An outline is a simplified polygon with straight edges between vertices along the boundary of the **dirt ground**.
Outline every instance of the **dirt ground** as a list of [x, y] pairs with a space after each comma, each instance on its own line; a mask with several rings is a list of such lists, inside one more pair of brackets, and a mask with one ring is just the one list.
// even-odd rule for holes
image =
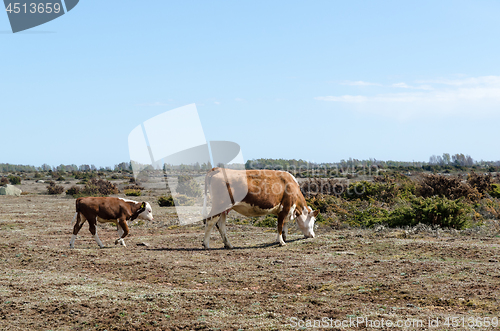
[[[177, 226], [174, 208], [161, 208], [152, 203], [155, 221], [151, 223], [132, 223], [130, 236], [125, 239], [127, 247], [115, 246], [116, 230], [112, 225], [99, 225], [98, 233], [106, 248], [100, 250], [85, 225], [79, 235], [73, 250], [69, 249], [72, 228], [70, 222], [74, 214], [74, 199], [70, 197], [42, 195], [32, 189], [32, 194], [16, 197], [0, 196], [0, 330], [278, 330], [329, 327], [348, 329], [404, 329], [413, 330], [498, 329], [500, 313], [499, 235], [485, 236], [473, 233], [440, 233], [429, 231], [410, 233], [401, 230], [334, 230], [318, 227], [316, 239], [306, 239], [293, 228], [288, 244], [283, 247], [276, 246], [276, 230], [232, 223], [228, 224], [228, 235], [235, 249], [226, 251], [217, 231], [212, 234], [210, 250], [202, 250], [203, 225]], [[146, 196], [135, 199], [154, 202], [155, 198]]]

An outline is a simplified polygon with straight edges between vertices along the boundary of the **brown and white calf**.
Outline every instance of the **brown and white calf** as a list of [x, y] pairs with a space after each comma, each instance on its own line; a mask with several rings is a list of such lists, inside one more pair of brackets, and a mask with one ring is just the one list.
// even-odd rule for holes
[[98, 245], [102, 248], [104, 247], [97, 234], [96, 229], [97, 222], [104, 223], [109, 222], [113, 222], [117, 224], [117, 229], [119, 238], [115, 241], [115, 245], [119, 243], [124, 246], [126, 246], [123, 239], [128, 235], [129, 231], [127, 221], [131, 221], [137, 218], [152, 221], [153, 219], [151, 205], [147, 202], [139, 202], [126, 199], [111, 197], [85, 197], [76, 199], [76, 212], [71, 224], [76, 221], [73, 230], [73, 234], [70, 243], [70, 248], [74, 248], [74, 242], [78, 233], [85, 222], [88, 221], [90, 231]]
[[[281, 246], [285, 245], [287, 233], [288, 222], [295, 219], [299, 227], [306, 238], [315, 238], [314, 227], [315, 219], [320, 211], [313, 211], [307, 204], [295, 177], [286, 171], [262, 170], [235, 170], [219, 168], [213, 168], [207, 175], [205, 181], [205, 198], [203, 210], [203, 215], [206, 225], [203, 246], [209, 249], [209, 239], [212, 228], [216, 223], [226, 248], [232, 248], [226, 234], [226, 216], [229, 210], [233, 210], [245, 216], [263, 216], [269, 214], [274, 214], [278, 216], [278, 232], [277, 241]], [[206, 215], [207, 190], [209, 187], [212, 200], [212, 206], [210, 214]]]

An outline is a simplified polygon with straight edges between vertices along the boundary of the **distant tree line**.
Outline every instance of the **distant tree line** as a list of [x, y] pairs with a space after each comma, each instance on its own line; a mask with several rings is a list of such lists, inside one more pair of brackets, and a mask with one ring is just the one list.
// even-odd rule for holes
[[[310, 162], [300, 159], [281, 159], [263, 158], [248, 160], [245, 164], [245, 169], [257, 169], [286, 170], [294, 172], [321, 171], [325, 171], [329, 172], [334, 171], [342, 173], [351, 172], [355, 172], [361, 169], [381, 169], [413, 171], [428, 171], [443, 172], [457, 170], [466, 170], [467, 168], [478, 169], [484, 169], [491, 172], [500, 171], [500, 161], [475, 161], [470, 155], [442, 153], [443, 155], [433, 155], [429, 158], [429, 162], [421, 162], [395, 161], [391, 160], [385, 161], [372, 158], [364, 160], [354, 159], [350, 158], [346, 160], [343, 159], [338, 162], [319, 163], [315, 162]], [[21, 172], [45, 172], [49, 171], [56, 172], [64, 172], [121, 171], [132, 172], [132, 162], [122, 162], [112, 167], [102, 167], [98, 168], [94, 165], [83, 164], [78, 166], [76, 164], [53, 166], [46, 164], [37, 167], [30, 165], [20, 165], [5, 163], [0, 163], [0, 172], [4, 173]], [[201, 164], [197, 163], [193, 165], [179, 165], [175, 166], [167, 164], [157, 165], [156, 168], [166, 171], [173, 170], [186, 170], [207, 171], [213, 167], [209, 162]], [[143, 165], [135, 163], [138, 168], [145, 170], [152, 170], [155, 168], [150, 165]]]
[[46, 172], [50, 171], [55, 172], [74, 172], [78, 171], [82, 172], [99, 171], [131, 171], [131, 167], [130, 162], [123, 162], [114, 166], [114, 168], [108, 167], [102, 167], [98, 168], [94, 165], [85, 164], [78, 166], [75, 164], [67, 165], [51, 166], [47, 164], [44, 164], [38, 167], [30, 165], [23, 165], [4, 163], [0, 163], [0, 172], [4, 173], [21, 172]]

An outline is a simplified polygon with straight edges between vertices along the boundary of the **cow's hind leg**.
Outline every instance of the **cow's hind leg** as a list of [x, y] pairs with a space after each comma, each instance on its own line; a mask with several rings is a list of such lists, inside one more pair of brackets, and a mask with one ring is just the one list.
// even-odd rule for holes
[[100, 240], [98, 234], [97, 236], [96, 227], [97, 218], [96, 218], [92, 220], [90, 219], [88, 220], [89, 224], [89, 230], [93, 236], [100, 248], [103, 248], [104, 246]]
[[216, 224], [220, 234], [224, 243], [224, 247], [230, 249], [234, 248], [233, 247], [229, 241], [227, 237], [226, 226], [226, 212], [222, 213], [219, 219]]
[[[286, 212], [284, 213], [283, 211], [278, 214], [278, 232], [277, 241], [281, 247], [282, 246], [283, 246], [287, 243], [285, 243], [283, 234], [284, 232], [284, 228], [286, 229], [287, 226], [284, 221], [288, 212]], [[286, 239], [286, 235], [285, 233], [285, 237]]]
[[203, 242], [203, 246], [205, 249], [209, 249], [210, 234], [211, 234], [212, 229], [217, 222], [220, 217], [217, 215], [218, 216], [211, 217], [211, 218], [206, 220], [205, 229], [205, 233]]
[[126, 221], [122, 220], [117, 220], [117, 225], [119, 237], [116, 241], [115, 239], [115, 245], [119, 244], [125, 247], [126, 247], [125, 243], [123, 238], [124, 238], [128, 235], [129, 231], [128, 225]]
[[75, 216], [76, 218], [76, 222], [73, 229], [73, 234], [70, 243], [70, 248], [74, 248], [74, 244], [76, 237], [86, 220], [84, 216], [81, 214], [77, 213]]

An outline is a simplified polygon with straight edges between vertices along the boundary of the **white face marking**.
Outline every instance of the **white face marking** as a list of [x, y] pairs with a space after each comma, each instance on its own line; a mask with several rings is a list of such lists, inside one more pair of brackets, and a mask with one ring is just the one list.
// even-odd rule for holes
[[314, 229], [315, 217], [313, 216], [314, 212], [312, 211], [310, 207], [304, 207], [302, 211], [302, 215], [297, 216], [296, 220], [299, 227], [303, 233], [305, 237], [310, 238], [314, 238], [315, 236]]
[[258, 206], [255, 206], [245, 202], [238, 202], [231, 208], [233, 209], [239, 213], [245, 216], [262, 216], [270, 214], [275, 214], [277, 215], [283, 208], [284, 207], [280, 204], [272, 208], [268, 209], [263, 209]]
[[145, 209], [140, 215], [139, 213], [138, 218], [146, 220], [152, 221], [154, 220], [152, 212], [152, 209], [149, 203], [147, 201], [146, 203]]

